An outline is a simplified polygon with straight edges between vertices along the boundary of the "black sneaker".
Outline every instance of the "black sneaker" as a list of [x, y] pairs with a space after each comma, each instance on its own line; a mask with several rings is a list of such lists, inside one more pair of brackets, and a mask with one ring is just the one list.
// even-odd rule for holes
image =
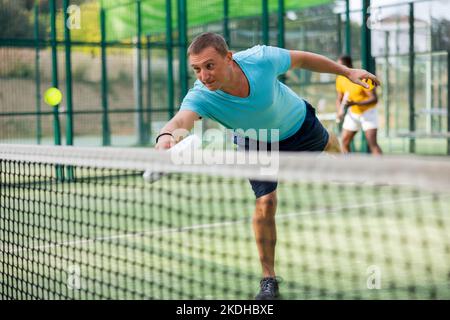
[[279, 295], [278, 279], [271, 277], [265, 277], [267, 278], [263, 278], [260, 282], [260, 291], [255, 298], [257, 300], [271, 300], [276, 299]]

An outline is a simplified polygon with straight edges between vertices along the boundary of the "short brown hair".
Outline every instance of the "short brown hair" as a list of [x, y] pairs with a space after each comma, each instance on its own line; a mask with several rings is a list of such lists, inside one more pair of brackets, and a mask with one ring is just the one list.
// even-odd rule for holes
[[344, 65], [350, 68], [353, 68], [353, 65], [351, 56], [347, 55], [342, 55], [337, 59], [340, 60], [341, 60]]
[[214, 48], [221, 56], [225, 57], [229, 51], [228, 46], [225, 40], [221, 35], [215, 33], [207, 32], [201, 34], [194, 38], [187, 51], [188, 56], [192, 54], [198, 54], [208, 47]]

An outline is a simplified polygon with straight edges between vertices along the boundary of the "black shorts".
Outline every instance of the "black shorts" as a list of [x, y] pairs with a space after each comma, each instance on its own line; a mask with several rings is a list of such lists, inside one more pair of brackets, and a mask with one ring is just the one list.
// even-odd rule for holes
[[[328, 142], [329, 136], [328, 132], [322, 125], [315, 115], [315, 110], [309, 103], [305, 101], [306, 105], [306, 113], [304, 122], [298, 131], [293, 135], [283, 140], [279, 141], [278, 148], [279, 151], [299, 151], [320, 152], [324, 150]], [[257, 198], [270, 193], [277, 189], [277, 181], [249, 180], [255, 195]], [[259, 143], [251, 143], [248, 138], [242, 139], [237, 139], [235, 136], [235, 142], [238, 146], [239, 149], [251, 150], [255, 148], [258, 149]], [[268, 151], [272, 150], [269, 142], [266, 147]]]

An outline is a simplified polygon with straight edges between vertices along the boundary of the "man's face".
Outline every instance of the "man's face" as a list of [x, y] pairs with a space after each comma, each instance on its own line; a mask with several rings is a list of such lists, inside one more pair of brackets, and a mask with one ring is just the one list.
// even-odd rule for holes
[[199, 80], [210, 90], [214, 91], [222, 88], [227, 82], [230, 79], [232, 63], [232, 55], [230, 51], [224, 58], [212, 47], [206, 48], [198, 54], [191, 54], [189, 57], [190, 64], [193, 69], [198, 80]]

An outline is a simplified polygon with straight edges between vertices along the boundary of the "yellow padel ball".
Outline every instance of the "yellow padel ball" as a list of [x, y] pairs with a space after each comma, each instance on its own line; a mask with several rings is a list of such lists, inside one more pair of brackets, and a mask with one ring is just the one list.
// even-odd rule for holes
[[61, 102], [62, 98], [62, 94], [60, 90], [54, 87], [50, 87], [52, 88], [47, 89], [44, 94], [44, 100], [47, 104], [51, 106], [55, 106], [59, 104]]

